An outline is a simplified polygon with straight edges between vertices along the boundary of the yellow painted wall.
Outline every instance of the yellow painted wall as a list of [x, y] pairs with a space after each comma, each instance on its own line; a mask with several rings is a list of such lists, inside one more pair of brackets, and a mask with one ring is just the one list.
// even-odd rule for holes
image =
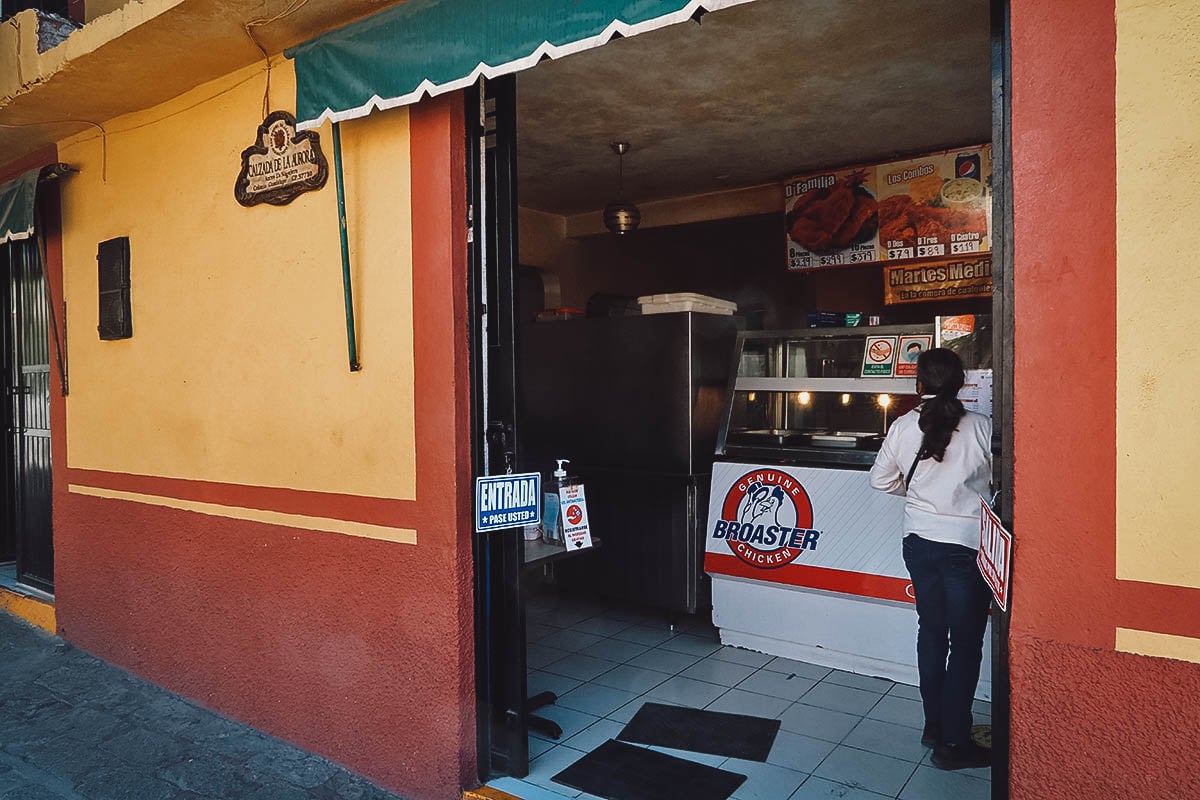
[[[1200, 473], [1200, 336], [1200, 281], [1197, 277], [1196, 232], [1200, 209], [1200, 5], [1191, 0], [1118, 0], [1117, 5], [1117, 416], [1117, 576], [1122, 579], [1200, 588], [1200, 538], [1196, 534], [1198, 510], [1195, 480]], [[1088, 364], [1063, 365], [1065, 375]], [[1071, 331], [1069, 335], [1088, 335], [1088, 331]]]
[[98, 17], [113, 12], [130, 1], [128, 0], [85, 0], [84, 6], [85, 12], [85, 19], [89, 22]]
[[[287, 206], [240, 207], [232, 196], [242, 149], [252, 144], [262, 115], [263, 69], [258, 65], [199, 88], [162, 106], [107, 122], [107, 158], [102, 140], [91, 133], [60, 143], [60, 158], [81, 170], [63, 184], [64, 254], [71, 390], [66, 406], [69, 467], [157, 476], [405, 499], [415, 497], [411, 244], [408, 115], [401, 109], [342, 125], [347, 201], [362, 372], [348, 372], [332, 144], [329, 126], [319, 130], [331, 173], [325, 189], [303, 195]], [[130, 236], [134, 336], [127, 341], [98, 340], [96, 243], [117, 236]], [[295, 94], [291, 61], [279, 60], [273, 72], [272, 109], [291, 108]]]

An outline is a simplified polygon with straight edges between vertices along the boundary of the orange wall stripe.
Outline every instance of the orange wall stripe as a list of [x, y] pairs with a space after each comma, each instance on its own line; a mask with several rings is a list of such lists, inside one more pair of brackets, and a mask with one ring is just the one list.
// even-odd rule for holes
[[[1013, 368], [1014, 528], [1015, 544], [1011, 630], [1014, 638], [1025, 635], [1109, 650], [1114, 646], [1116, 599], [1116, 356], [1116, 195], [1115, 66], [1116, 32], [1113, 3], [1093, 0], [1013, 0], [1011, 5], [1012, 45], [1012, 159], [1014, 202], [1014, 363]], [[1085, 193], [1087, 202], [1062, 202], [1067, 191]]]
[[[465, 99], [461, 91], [420, 102], [410, 108], [410, 139], [412, 214], [415, 411], [417, 466], [417, 501], [421, 518], [430, 520], [421, 531], [422, 547], [435, 547], [451, 552], [457, 596], [445, 600], [455, 612], [460, 631], [474, 629], [473, 581], [471, 420], [470, 409], [470, 352], [468, 340], [468, 280]], [[457, 651], [458, 660], [452, 669], [458, 676], [463, 711], [458, 719], [460, 787], [474, 784], [476, 771], [474, 694], [474, 638], [468, 634]]]
[[1140, 630], [1194, 638], [1200, 638], [1200, 614], [1184, 611], [1200, 609], [1200, 589], [1130, 581], [1117, 581], [1117, 600], [1114, 612], [1115, 626]]
[[112, 490], [72, 484], [67, 489], [73, 494], [152, 505], [214, 516], [257, 522], [311, 531], [335, 533], [407, 544], [417, 544], [416, 530], [346, 521], [339, 519], [285, 513], [213, 503], [185, 500], [176, 498]]
[[15, 161], [0, 165], [0, 182], [5, 182], [17, 177], [28, 170], [58, 161], [56, 145], [48, 145]]
[[199, 503], [212, 503], [289, 514], [343, 520], [370, 525], [414, 527], [418, 518], [416, 503], [410, 500], [399, 500], [246, 485], [77, 469], [66, 469], [66, 479], [69, 483], [114, 491], [157, 496]]

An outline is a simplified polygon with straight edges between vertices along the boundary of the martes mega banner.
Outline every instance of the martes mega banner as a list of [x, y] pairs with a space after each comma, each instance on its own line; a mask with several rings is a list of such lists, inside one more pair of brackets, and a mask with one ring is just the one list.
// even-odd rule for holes
[[925, 156], [871, 165], [818, 171], [793, 177], [784, 186], [789, 271], [889, 262], [893, 263], [983, 254], [991, 252], [991, 145], [985, 145], [936, 152]]

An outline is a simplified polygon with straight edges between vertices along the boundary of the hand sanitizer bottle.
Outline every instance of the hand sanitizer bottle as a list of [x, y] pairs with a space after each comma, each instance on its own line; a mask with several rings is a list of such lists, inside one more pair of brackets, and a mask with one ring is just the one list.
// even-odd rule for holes
[[558, 467], [553, 473], [553, 492], [547, 492], [545, 496], [545, 503], [546, 507], [543, 522], [543, 539], [546, 543], [560, 545], [564, 543], [563, 523], [561, 514], [559, 488], [574, 483], [574, 479], [568, 478], [564, 465], [571, 462], [565, 459], [556, 459]]

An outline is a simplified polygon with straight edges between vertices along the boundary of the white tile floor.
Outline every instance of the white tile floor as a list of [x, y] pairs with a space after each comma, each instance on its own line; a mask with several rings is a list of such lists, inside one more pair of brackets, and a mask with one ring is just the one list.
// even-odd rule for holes
[[[525, 800], [593, 799], [552, 781], [551, 777], [606, 740], [615, 737], [646, 701], [781, 719], [782, 725], [766, 764], [664, 749], [667, 753], [747, 775], [734, 800], [881, 800], [986, 800], [991, 796], [988, 770], [941, 771], [929, 765], [929, 751], [918, 742], [923, 719], [917, 688], [721, 645], [716, 632], [706, 620], [686, 618], [672, 630], [663, 616], [590, 603], [538, 596], [528, 604], [529, 694], [551, 689], [559, 696], [558, 703], [536, 712], [557, 722], [564, 730], [558, 742], [530, 734], [530, 773], [523, 781], [504, 777], [489, 784]], [[990, 703], [976, 702], [976, 723], [990, 722]]]

